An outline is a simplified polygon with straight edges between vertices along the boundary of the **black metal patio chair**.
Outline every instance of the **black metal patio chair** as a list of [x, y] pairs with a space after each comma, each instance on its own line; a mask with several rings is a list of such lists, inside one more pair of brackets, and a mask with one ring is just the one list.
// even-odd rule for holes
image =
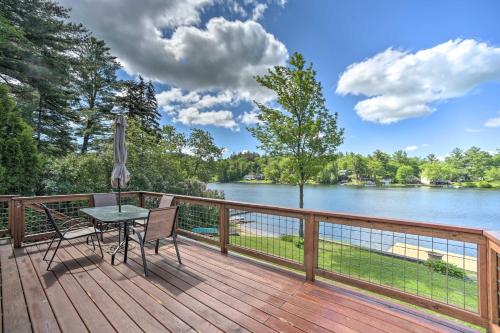
[[144, 231], [137, 230], [132, 234], [126, 235], [127, 239], [125, 248], [124, 261], [125, 263], [127, 261], [128, 249], [128, 244], [129, 240], [135, 241], [140, 245], [145, 275], [148, 276], [148, 272], [145, 254], [145, 244], [154, 241], [156, 242], [155, 247], [155, 253], [158, 254], [159, 244], [160, 239], [172, 238], [175, 248], [179, 264], [182, 264], [176, 238], [177, 237], [176, 230], [178, 208], [176, 205], [175, 207], [171, 207], [152, 209], [149, 214]]
[[[103, 253], [100, 242], [99, 237], [100, 230], [91, 225], [87, 222], [74, 223], [82, 219], [76, 218], [68, 219], [58, 226], [54, 219], [50, 209], [44, 204], [39, 205], [45, 212], [47, 217], [47, 221], [51, 224], [55, 232], [55, 234], [50, 243], [42, 259], [46, 260], [47, 255], [52, 245], [57, 238], [59, 240], [50, 260], [47, 267], [47, 271], [49, 270], [58, 249], [63, 240], [72, 240], [80, 238], [89, 237], [92, 241], [93, 248], [95, 251], [95, 244], [92, 236], [96, 237], [101, 254], [103, 258]], [[64, 228], [64, 232], [60, 231]]]

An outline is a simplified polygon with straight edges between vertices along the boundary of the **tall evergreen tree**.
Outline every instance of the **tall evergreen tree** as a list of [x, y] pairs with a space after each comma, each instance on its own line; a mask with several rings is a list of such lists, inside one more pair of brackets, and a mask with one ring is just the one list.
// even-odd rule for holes
[[121, 67], [115, 57], [111, 55], [110, 50], [104, 42], [93, 37], [88, 37], [78, 48], [78, 62], [75, 68], [75, 91], [77, 95], [75, 102], [77, 110], [79, 114], [79, 126], [76, 133], [82, 138], [81, 152], [84, 153], [96, 146], [101, 138], [110, 132], [111, 113], [119, 83], [116, 76], [116, 71]]
[[159, 134], [160, 129], [159, 124], [160, 115], [158, 109], [158, 104], [155, 95], [154, 87], [151, 81], [145, 82], [142, 76], [139, 75], [139, 79], [138, 82], [134, 81], [128, 81], [125, 83], [126, 93], [121, 99], [121, 105], [123, 109], [125, 109], [129, 117], [138, 120], [142, 128], [148, 132], [151, 133]]
[[21, 118], [20, 114], [16, 108], [16, 104], [10, 96], [7, 86], [3, 84], [0, 87], [0, 175], [0, 189], [9, 194], [32, 194], [36, 184], [40, 165], [35, 143], [30, 126]]
[[[82, 26], [73, 24], [68, 22], [68, 10], [53, 1], [47, 0], [0, 0], [0, 13], [14, 29], [22, 33], [22, 40], [8, 39], [18, 47], [20, 58], [13, 58], [0, 66], [0, 73], [5, 80], [16, 80], [20, 83], [12, 93], [19, 93], [28, 98], [33, 105], [31, 118], [36, 134], [37, 144], [42, 151], [54, 154], [60, 154], [72, 149], [72, 132], [70, 124], [76, 120], [68, 105], [69, 100], [73, 97], [70, 84], [74, 50], [81, 40], [85, 32]], [[31, 88], [31, 92], [26, 92], [27, 88]]]

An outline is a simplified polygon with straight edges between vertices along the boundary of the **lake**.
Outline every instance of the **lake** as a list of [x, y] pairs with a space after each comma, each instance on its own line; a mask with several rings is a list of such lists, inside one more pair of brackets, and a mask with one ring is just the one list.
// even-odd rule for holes
[[[425, 187], [405, 188], [377, 187], [359, 187], [328, 185], [306, 185], [304, 192], [305, 208], [334, 211], [392, 218], [400, 218], [444, 224], [475, 227], [491, 230], [500, 230], [500, 190], [474, 189], [434, 188]], [[293, 207], [298, 207], [298, 187], [289, 185], [238, 183], [210, 183], [209, 188], [223, 191], [227, 200]]]

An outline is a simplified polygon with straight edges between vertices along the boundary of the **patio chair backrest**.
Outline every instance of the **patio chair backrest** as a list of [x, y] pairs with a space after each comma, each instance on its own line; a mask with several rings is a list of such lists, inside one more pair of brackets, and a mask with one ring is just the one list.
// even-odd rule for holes
[[173, 196], [163, 195], [160, 200], [158, 208], [164, 208], [171, 207], [173, 202], [174, 198]]
[[46, 214], [47, 220], [51, 225], [54, 229], [54, 230], [59, 237], [60, 238], [64, 237], [63, 236], [52, 215], [49, 208], [44, 204], [40, 204], [40, 208], [41, 206], [44, 210]]
[[150, 210], [146, 227], [145, 231], [144, 240], [146, 242], [159, 239], [167, 238], [173, 236], [176, 226], [177, 215], [178, 211], [178, 207], [168, 207], [166, 208], [162, 208], [154, 209]]
[[114, 206], [118, 205], [116, 195], [113, 193], [104, 193], [100, 194], [93, 194], [94, 207], [113, 206]]

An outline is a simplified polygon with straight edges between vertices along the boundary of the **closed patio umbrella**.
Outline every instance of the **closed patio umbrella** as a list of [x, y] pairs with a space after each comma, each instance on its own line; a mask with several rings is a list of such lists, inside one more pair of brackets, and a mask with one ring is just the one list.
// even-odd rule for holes
[[118, 115], [115, 121], [115, 130], [113, 150], [114, 167], [112, 172], [111, 179], [111, 183], [114, 188], [118, 188], [118, 198], [119, 210], [121, 213], [121, 188], [126, 186], [130, 179], [130, 175], [127, 169], [125, 164], [127, 160], [127, 151], [125, 141], [125, 130], [127, 125], [126, 120], [123, 115]]

